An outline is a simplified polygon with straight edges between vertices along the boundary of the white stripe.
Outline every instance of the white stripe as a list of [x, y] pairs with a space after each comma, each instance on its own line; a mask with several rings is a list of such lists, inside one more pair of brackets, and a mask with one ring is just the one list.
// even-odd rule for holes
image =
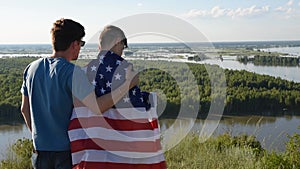
[[83, 128], [70, 130], [68, 132], [70, 140], [71, 141], [83, 139], [94, 138], [99, 138], [107, 140], [113, 140], [129, 142], [136, 141], [154, 141], [158, 139], [160, 139], [160, 134], [159, 129], [149, 130], [144, 130], [124, 131], [120, 131], [112, 129], [108, 129], [100, 127], [90, 127], [92, 128], [88, 128], [82, 129]]
[[93, 150], [83, 150], [85, 151], [81, 151], [74, 153], [72, 153], [72, 158], [73, 164], [77, 164], [81, 162], [81, 161], [94, 162], [113, 162], [117, 163], [136, 164], [152, 164], [161, 162], [165, 160], [162, 151], [159, 151], [155, 153], [143, 153], [131, 152], [113, 151]]
[[155, 107], [157, 107], [157, 93], [155, 92], [150, 92], [151, 97], [152, 95], [153, 100], [151, 104], [154, 104], [150, 106], [157, 108]]
[[88, 117], [92, 117], [103, 116], [112, 119], [150, 119], [157, 118], [157, 114], [155, 109], [154, 111], [154, 108], [152, 108], [148, 111], [145, 111], [145, 108], [128, 108], [110, 109], [108, 110], [101, 115], [96, 114], [91, 111], [86, 107], [74, 107], [72, 115], [71, 120], [77, 118]]
[[[155, 93], [151, 93], [153, 100], [154, 107], [151, 107], [151, 109], [147, 111], [143, 107], [137, 108], [126, 108], [110, 109], [103, 113], [102, 116], [113, 119], [147, 119], [151, 120], [154, 118], [158, 118], [156, 110], [157, 98], [157, 97]], [[75, 118], [88, 117], [94, 117], [101, 116], [91, 111], [86, 107], [74, 107], [72, 115], [71, 120]]]

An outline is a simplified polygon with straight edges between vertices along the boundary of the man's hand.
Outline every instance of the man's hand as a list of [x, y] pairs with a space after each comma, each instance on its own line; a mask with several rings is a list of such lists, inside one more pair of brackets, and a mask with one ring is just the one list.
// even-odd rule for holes
[[90, 110], [96, 113], [100, 114], [106, 111], [110, 108], [122, 98], [128, 91], [130, 89], [138, 84], [139, 80], [138, 76], [136, 72], [132, 70], [132, 65], [131, 65], [127, 67], [126, 76], [126, 81], [120, 86], [116, 89], [112, 91], [113, 92], [101, 96], [97, 98], [94, 92], [92, 92], [86, 97], [82, 100], [82, 104], [79, 100], [75, 99], [74, 102], [74, 106], [77, 107], [83, 106], [83, 104], [87, 106]]

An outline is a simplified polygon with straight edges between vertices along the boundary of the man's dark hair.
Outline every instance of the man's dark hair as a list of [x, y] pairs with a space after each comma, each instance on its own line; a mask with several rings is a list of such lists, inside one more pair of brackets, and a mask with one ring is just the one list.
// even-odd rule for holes
[[51, 30], [52, 38], [52, 45], [54, 50], [57, 51], [64, 51], [68, 49], [71, 43], [75, 41], [79, 41], [85, 36], [85, 32], [84, 28], [81, 24], [70, 19], [66, 19], [62, 18], [63, 19], [57, 20], [54, 24], [53, 22], [53, 26]]

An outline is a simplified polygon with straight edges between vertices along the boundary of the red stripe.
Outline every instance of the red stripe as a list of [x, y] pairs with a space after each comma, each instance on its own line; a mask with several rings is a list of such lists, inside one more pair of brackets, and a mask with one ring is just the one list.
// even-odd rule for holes
[[134, 164], [118, 163], [100, 162], [90, 162], [82, 161], [81, 163], [73, 166], [73, 169], [165, 169], [167, 168], [166, 165], [165, 161], [159, 162], [161, 163], [149, 164]]
[[85, 139], [73, 141], [71, 143], [71, 149], [72, 153], [76, 152], [90, 149], [95, 150], [119, 151], [138, 152], [156, 152], [162, 149], [161, 147], [160, 140], [158, 139], [152, 142], [153, 141], [139, 141], [129, 142], [110, 140], [105, 140], [97, 138], [92, 138], [94, 139]]
[[97, 116], [96, 117], [78, 118], [72, 119], [69, 126], [69, 130], [81, 128], [100, 127], [122, 131], [142, 130], [153, 130], [157, 128], [158, 128], [158, 121], [157, 119], [153, 119], [153, 121], [149, 122], [148, 119], [139, 119], [127, 120], [129, 119], [124, 120], [110, 119], [105, 117]]

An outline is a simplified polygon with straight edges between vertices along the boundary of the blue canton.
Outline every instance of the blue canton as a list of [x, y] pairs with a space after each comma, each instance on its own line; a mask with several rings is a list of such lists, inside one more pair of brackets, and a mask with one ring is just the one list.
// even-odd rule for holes
[[[125, 82], [127, 67], [131, 64], [125, 60], [120, 56], [110, 51], [101, 51], [96, 59], [92, 60], [88, 65], [87, 70], [87, 74], [91, 82], [95, 87], [95, 92], [97, 97], [99, 97], [110, 92], [118, 87]], [[136, 86], [129, 90], [129, 92], [117, 103], [116, 103], [114, 107], [119, 108], [142, 107], [146, 108], [147, 111], [151, 106], [149, 102], [149, 93], [145, 92], [142, 92], [138, 86]]]

